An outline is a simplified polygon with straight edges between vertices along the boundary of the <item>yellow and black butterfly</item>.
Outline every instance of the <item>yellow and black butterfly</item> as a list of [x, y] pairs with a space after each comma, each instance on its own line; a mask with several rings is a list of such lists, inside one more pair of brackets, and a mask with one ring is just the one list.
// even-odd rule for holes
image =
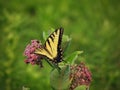
[[60, 29], [57, 29], [49, 36], [45, 42], [45, 43], [42, 48], [37, 49], [35, 52], [37, 54], [39, 54], [43, 56], [44, 57], [46, 57], [51, 61], [55, 63], [58, 63], [62, 61], [63, 60], [62, 51], [61, 45], [63, 32], [64, 31], [63, 28], [58, 28]]

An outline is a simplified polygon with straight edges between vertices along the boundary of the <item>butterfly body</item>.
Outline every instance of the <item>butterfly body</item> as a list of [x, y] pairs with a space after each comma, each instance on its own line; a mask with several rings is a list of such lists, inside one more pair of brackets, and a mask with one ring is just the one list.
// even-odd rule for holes
[[62, 50], [61, 45], [63, 32], [63, 28], [58, 28], [60, 29], [57, 29], [49, 36], [45, 42], [45, 43], [42, 48], [37, 49], [35, 52], [37, 54], [43, 55], [42, 56], [47, 58], [51, 61], [55, 63], [58, 63], [62, 61]]

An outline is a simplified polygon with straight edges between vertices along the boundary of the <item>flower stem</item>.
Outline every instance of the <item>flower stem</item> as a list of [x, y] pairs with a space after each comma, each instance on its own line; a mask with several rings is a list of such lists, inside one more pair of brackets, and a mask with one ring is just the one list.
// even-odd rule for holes
[[45, 58], [46, 63], [47, 61], [49, 65], [53, 68], [54, 68], [53, 64], [51, 63], [46, 59]]
[[87, 87], [86, 90], [89, 90], [89, 87]]
[[56, 68], [60, 74], [60, 67], [59, 69], [58, 64], [56, 65], [57, 64], [52, 64], [49, 60], [45, 59], [47, 61], [45, 62], [49, 62], [48, 63], [54, 70]]

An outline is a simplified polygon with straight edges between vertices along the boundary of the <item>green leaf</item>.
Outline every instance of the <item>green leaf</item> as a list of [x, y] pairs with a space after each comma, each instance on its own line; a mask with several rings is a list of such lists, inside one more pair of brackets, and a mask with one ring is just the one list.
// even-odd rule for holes
[[43, 31], [43, 36], [44, 42], [46, 40], [48, 36], [47, 36], [46, 32]]
[[71, 63], [72, 64], [74, 64], [75, 61], [82, 52], [83, 54], [83, 51], [76, 51], [71, 54], [65, 57], [65, 61], [67, 61]]
[[65, 57], [67, 54], [67, 50], [69, 50], [69, 47], [71, 42], [71, 38], [67, 35], [63, 35], [63, 42], [64, 48], [63, 46], [64, 49], [63, 50]]
[[56, 29], [51, 28], [50, 31], [50, 33], [44, 32], [43, 30], [43, 38], [45, 42], [46, 40], [50, 34], [51, 33]]
[[64, 34], [63, 36], [63, 40], [61, 41], [66, 42], [71, 41], [71, 38], [67, 35]]
[[31, 89], [23, 86], [22, 90], [29, 90]]
[[53, 28], [50, 29], [52, 32], [56, 30]]
[[74, 89], [76, 90], [89, 90], [89, 88], [84, 85], [80, 86], [78, 86], [78, 87]]
[[71, 66], [67, 65], [63, 67], [62, 67], [59, 73], [58, 70], [54, 69], [51, 73], [50, 78], [50, 83], [53, 89], [54, 88], [56, 90], [62, 90], [67, 89], [70, 83], [69, 81], [70, 67]]

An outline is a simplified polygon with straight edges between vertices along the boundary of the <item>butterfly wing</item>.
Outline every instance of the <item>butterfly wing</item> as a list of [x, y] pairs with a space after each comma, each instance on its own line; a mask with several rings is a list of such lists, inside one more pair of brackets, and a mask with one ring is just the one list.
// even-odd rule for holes
[[42, 55], [46, 57], [52, 61], [56, 63], [63, 61], [62, 60], [62, 53], [61, 44], [63, 32], [63, 28], [58, 28], [60, 29], [56, 29], [47, 39], [43, 47], [44, 48], [40, 48], [35, 51], [35, 53]]

